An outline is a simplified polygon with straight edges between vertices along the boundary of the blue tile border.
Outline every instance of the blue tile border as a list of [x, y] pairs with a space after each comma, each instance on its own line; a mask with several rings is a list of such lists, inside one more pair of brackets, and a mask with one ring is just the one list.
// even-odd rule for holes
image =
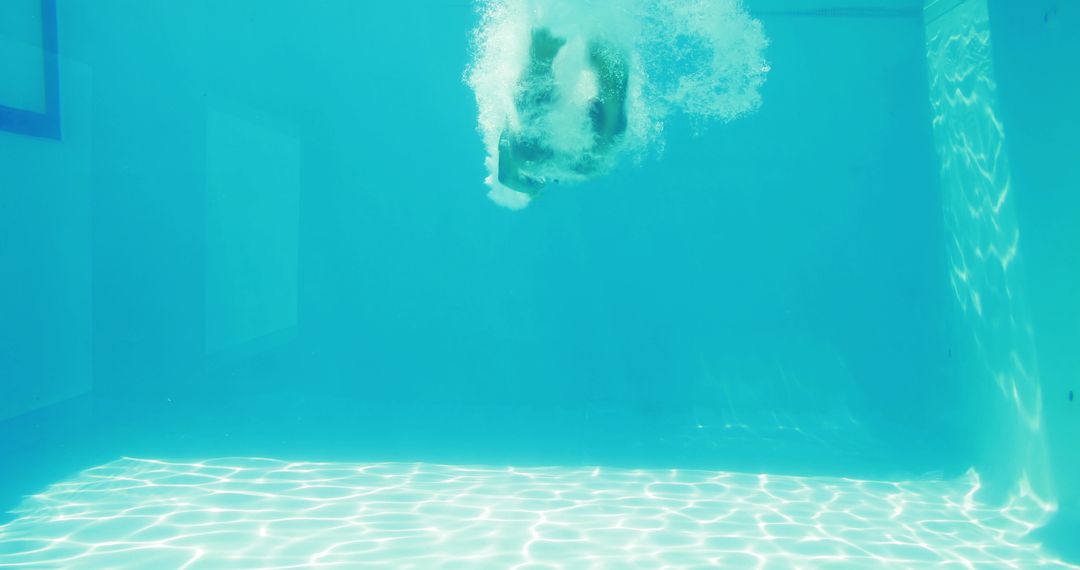
[[26, 135], [61, 140], [58, 53], [58, 44], [56, 0], [40, 0], [42, 20], [42, 49], [44, 54], [45, 112], [39, 113], [0, 105], [0, 129]]

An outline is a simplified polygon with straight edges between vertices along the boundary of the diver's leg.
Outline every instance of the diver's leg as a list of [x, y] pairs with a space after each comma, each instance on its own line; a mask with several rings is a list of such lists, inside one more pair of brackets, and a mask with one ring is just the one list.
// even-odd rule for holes
[[521, 78], [515, 98], [515, 103], [520, 114], [525, 117], [539, 116], [545, 113], [556, 97], [556, 91], [553, 64], [554, 59], [565, 44], [567, 40], [553, 36], [545, 27], [532, 30], [528, 63]]
[[598, 93], [591, 103], [589, 114], [595, 140], [592, 150], [580, 156], [572, 168], [575, 172], [584, 176], [591, 176], [604, 166], [607, 152], [616, 144], [627, 129], [627, 102], [629, 71], [629, 66], [625, 53], [610, 43], [597, 40], [590, 42], [588, 48], [589, 61], [598, 79]]
[[[548, 113], [557, 95], [552, 64], [567, 40], [554, 36], [545, 27], [532, 30], [529, 60], [518, 86], [514, 101], [525, 132], [533, 131], [530, 126]], [[533, 137], [505, 129], [501, 135], [499, 145], [499, 181], [506, 186], [529, 195], [536, 195], [542, 188], [545, 182], [522, 171], [525, 166], [550, 159], [553, 153], [543, 142]]]
[[597, 75], [599, 86], [599, 92], [590, 111], [594, 131], [598, 138], [597, 143], [599, 147], [604, 148], [614, 143], [616, 138], [623, 134], [627, 127], [626, 102], [628, 90], [629, 65], [624, 53], [616, 47], [604, 42], [592, 42], [589, 47], [590, 62]]

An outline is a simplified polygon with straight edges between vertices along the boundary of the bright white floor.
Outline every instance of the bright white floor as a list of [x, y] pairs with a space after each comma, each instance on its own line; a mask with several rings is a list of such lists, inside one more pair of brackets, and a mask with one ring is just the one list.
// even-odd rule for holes
[[0, 567], [94, 569], [469, 568], [1016, 568], [1071, 567], [1048, 558], [1026, 535], [1048, 516], [1045, 506], [1029, 497], [1018, 497], [1002, 508], [990, 508], [973, 501], [978, 476], [945, 481], [883, 482], [684, 470], [476, 467], [410, 463], [295, 463], [253, 458], [228, 458], [189, 463], [126, 458], [88, 470], [25, 501], [13, 521], [0, 527]]

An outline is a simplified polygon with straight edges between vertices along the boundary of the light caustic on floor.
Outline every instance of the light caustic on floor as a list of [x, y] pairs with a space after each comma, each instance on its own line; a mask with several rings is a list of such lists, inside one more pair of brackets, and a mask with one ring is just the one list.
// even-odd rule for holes
[[1037, 501], [1022, 497], [1001, 508], [982, 507], [973, 500], [977, 475], [950, 481], [884, 482], [677, 470], [476, 467], [393, 463], [292, 463], [266, 459], [232, 458], [189, 463], [125, 459], [88, 470], [27, 500], [13, 521], [0, 527], [0, 567], [47, 568], [366, 568], [764, 568], [957, 567], [1000, 568], [1067, 567], [1046, 557], [1026, 536], [1048, 513]]

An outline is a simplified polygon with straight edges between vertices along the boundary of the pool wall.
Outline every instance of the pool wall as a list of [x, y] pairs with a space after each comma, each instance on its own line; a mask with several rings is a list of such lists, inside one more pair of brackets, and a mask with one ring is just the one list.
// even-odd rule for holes
[[[515, 421], [529, 445], [514, 456], [543, 462], [542, 442], [599, 438], [577, 461], [602, 460], [604, 447], [627, 445], [620, 463], [724, 462], [731, 454], [701, 446], [737, 434], [829, 431], [836, 443], [871, 433], [884, 470], [936, 470], [959, 446], [950, 412], [965, 388], [952, 379], [942, 321], [950, 306], [926, 85], [924, 35], [917, 15], [823, 17], [765, 9], [773, 73], [763, 95], [771, 103], [745, 119], [702, 131], [679, 120], [667, 125], [667, 149], [586, 188], [556, 189], [538, 207], [514, 216], [483, 201], [482, 145], [476, 134], [473, 96], [461, 80], [477, 15], [468, 5], [450, 4], [363, 7], [344, 2], [311, 7], [200, 3], [69, 2], [59, 12], [62, 87], [72, 133], [59, 143], [3, 134], [10, 149], [40, 149], [41, 159], [7, 163], [8, 200], [57, 198], [36, 208], [8, 210], [23, 223], [5, 225], [5, 242], [26, 244], [8, 268], [32, 276], [46, 258], [77, 265], [76, 275], [41, 277], [75, 298], [70, 323], [62, 315], [46, 318], [47, 289], [35, 287], [41, 306], [19, 326], [49, 322], [61, 335], [20, 336], [21, 328], [6, 327], [37, 367], [70, 362], [71, 370], [35, 372], [34, 386], [93, 383], [93, 396], [131, 410], [187, 407], [173, 432], [262, 426], [274, 415], [294, 434], [367, 433], [381, 410], [380, 432], [408, 430], [414, 443], [472, 421], [489, 436]], [[30, 310], [26, 292], [6, 281], [3, 301]], [[795, 470], [804, 464], [776, 451], [768, 461]], [[46, 236], [80, 250], [51, 256]], [[82, 157], [77, 169], [52, 160], [63, 151]], [[60, 345], [85, 351], [73, 359], [55, 352]], [[69, 78], [82, 66], [93, 85]], [[51, 219], [79, 203], [70, 220]], [[653, 453], [675, 444], [682, 455]], [[319, 424], [333, 410], [343, 421]], [[844, 471], [838, 461], [814, 469]]]
[[[60, 63], [64, 70], [64, 82], [47, 87], [46, 74], [32, 71], [44, 62], [57, 59], [43, 45], [41, 11], [30, 1], [5, 6], [0, 31], [0, 48], [13, 73], [3, 81], [18, 84], [22, 79], [33, 85], [16, 85], [0, 94], [0, 148], [0, 300], [0, 421], [89, 392], [92, 386], [92, 220], [91, 205], [93, 161], [93, 69], [83, 61], [64, 57]], [[62, 141], [40, 135], [45, 132], [50, 87], [56, 87], [67, 105], [55, 110], [67, 128]], [[35, 114], [42, 120], [24, 121], [17, 114]]]
[[927, 44], [946, 224], [949, 236], [950, 278], [957, 303], [954, 338], [970, 400], [956, 410], [960, 429], [968, 435], [978, 469], [985, 475], [983, 496], [999, 498], [1030, 491], [1060, 509], [1056, 521], [1048, 527], [1047, 538], [1067, 548], [1076, 531], [1078, 466], [1074, 451], [1080, 436], [1080, 417], [1071, 397], [1080, 362], [1077, 358], [1078, 321], [1076, 258], [1077, 229], [1069, 219], [1077, 210], [1074, 188], [1080, 178], [1070, 151], [1080, 116], [1071, 102], [1080, 88], [1075, 77], [1056, 72], [1071, 65], [1067, 54], [1076, 53], [1077, 7], [1059, 2], [1022, 3], [943, 0], [926, 3]]
[[1076, 397], [1080, 371], [1080, 231], [1075, 215], [1080, 211], [1080, 163], [1076, 159], [1076, 133], [1080, 132], [1080, 79], [1075, 72], [1075, 54], [1080, 53], [1080, 7], [1073, 2], [1044, 1], [1021, 3], [989, 0], [1003, 122], [1007, 130], [1010, 157], [1017, 196], [1016, 213], [1022, 231], [1032, 333], [1038, 350], [1038, 372], [1043, 394], [1041, 427], [1048, 446], [1053, 493], [1059, 502], [1064, 543], [1080, 533], [1080, 456], [1077, 452], [1080, 439], [1080, 402]]
[[[466, 198], [482, 179], [471, 96], [461, 81], [475, 15], [468, 6], [437, 4], [438, 18], [417, 7], [260, 8], [251, 3], [224, 7], [69, 2], [61, 13], [62, 51], [94, 68], [91, 192], [93, 376], [96, 396], [142, 403], [248, 401], [277, 393], [282, 400], [393, 402], [409, 417], [408, 403], [464, 402], [472, 409], [598, 410], [636, 424], [690, 429], [695, 414], [726, 424], [733, 409], [745, 424], [764, 429], [820, 417], [867, 426], [910, 447], [926, 433], [951, 433], [949, 411], [963, 387], [950, 381], [941, 320], [948, 305], [931, 139], [920, 21], [911, 15], [812, 17], [766, 7], [774, 72], [764, 95], [773, 102], [751, 117], [693, 135], [693, 125], [671, 123], [666, 151], [589, 188], [553, 191], [545, 207], [516, 217]], [[391, 33], [379, 21], [411, 21]]]

